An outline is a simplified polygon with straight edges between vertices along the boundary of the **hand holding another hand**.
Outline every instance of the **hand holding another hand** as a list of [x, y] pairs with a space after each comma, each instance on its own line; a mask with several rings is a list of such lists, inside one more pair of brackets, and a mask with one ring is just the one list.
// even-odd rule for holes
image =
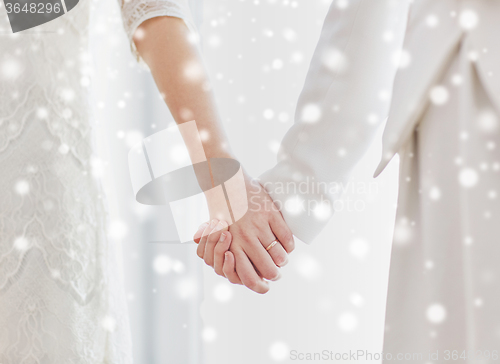
[[226, 222], [215, 219], [208, 223], [203, 224], [193, 238], [198, 244], [197, 254], [220, 275], [227, 277], [230, 282], [236, 284], [241, 284], [258, 293], [265, 293], [270, 289], [267, 280], [276, 281], [281, 277], [280, 268], [288, 263], [288, 254], [294, 250], [294, 243], [293, 236], [280, 213], [270, 197], [264, 189], [257, 181], [245, 176], [245, 181], [249, 203], [249, 209], [245, 216], [229, 227]]

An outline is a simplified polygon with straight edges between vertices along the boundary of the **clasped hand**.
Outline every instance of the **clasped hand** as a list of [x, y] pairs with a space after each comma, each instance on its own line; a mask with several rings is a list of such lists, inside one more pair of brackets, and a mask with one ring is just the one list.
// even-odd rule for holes
[[197, 251], [198, 256], [208, 265], [212, 267], [218, 275], [226, 277], [231, 283], [244, 285], [253, 291], [262, 294], [269, 291], [269, 281], [276, 281], [281, 277], [280, 268], [288, 264], [288, 256], [294, 249], [294, 242], [292, 234], [279, 211], [268, 194], [262, 186], [245, 175], [245, 182], [249, 204], [249, 208], [245, 216], [229, 227], [227, 222], [214, 219], [201, 225], [194, 236], [194, 241], [198, 244]]

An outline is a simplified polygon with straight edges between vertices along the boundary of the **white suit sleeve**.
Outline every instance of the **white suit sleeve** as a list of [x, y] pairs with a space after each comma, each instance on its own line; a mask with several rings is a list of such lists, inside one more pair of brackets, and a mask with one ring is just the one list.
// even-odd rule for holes
[[154, 17], [167, 16], [175, 17], [183, 19], [189, 29], [196, 35], [197, 30], [193, 20], [191, 12], [189, 7], [188, 0], [119, 0], [123, 21], [124, 27], [130, 42], [131, 48], [138, 60], [139, 60], [139, 56], [132, 38], [138, 26], [145, 21]]
[[[284, 137], [278, 157], [278, 164], [260, 177], [261, 182], [274, 200], [295, 236], [306, 243], [310, 243], [328, 222], [335, 209], [335, 204], [341, 196], [341, 184], [347, 182], [350, 172], [368, 149], [380, 123], [387, 118], [393, 81], [398, 67], [397, 57], [401, 52], [410, 3], [405, 0], [350, 0], [347, 7], [338, 6], [339, 2], [334, 1], [328, 12], [297, 107], [294, 124]], [[409, 61], [402, 56], [401, 62]]]

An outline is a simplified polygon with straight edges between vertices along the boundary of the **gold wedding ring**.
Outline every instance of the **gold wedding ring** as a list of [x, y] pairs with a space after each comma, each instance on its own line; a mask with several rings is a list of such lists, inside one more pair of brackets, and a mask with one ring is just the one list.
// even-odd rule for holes
[[277, 239], [273, 241], [266, 249], [266, 251], [268, 251], [274, 247], [275, 245], [279, 243], [279, 242]]

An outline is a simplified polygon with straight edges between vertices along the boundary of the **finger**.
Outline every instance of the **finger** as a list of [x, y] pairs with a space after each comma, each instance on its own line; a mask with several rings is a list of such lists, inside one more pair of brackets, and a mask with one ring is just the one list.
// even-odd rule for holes
[[211, 232], [218, 222], [218, 220], [217, 219], [213, 219], [210, 223], [205, 229], [203, 233], [197, 248], [197, 254], [201, 259], [205, 259], [204, 258], [205, 247], [209, 233]]
[[212, 267], [214, 266], [214, 250], [217, 243], [220, 238], [222, 231], [227, 228], [228, 224], [224, 221], [219, 221], [218, 223], [209, 234], [205, 245], [204, 260], [206, 264]]
[[225, 261], [225, 253], [229, 250], [232, 240], [232, 235], [228, 232], [222, 232], [214, 250], [214, 268], [215, 272], [219, 275], [224, 276], [223, 268]]
[[295, 248], [295, 244], [292, 233], [282, 216], [278, 211], [277, 211], [272, 214], [270, 221], [270, 226], [272, 231], [283, 247], [289, 255]]
[[235, 267], [235, 261], [234, 254], [229, 251], [224, 254], [223, 272], [226, 277], [231, 283], [236, 284], [242, 285], [242, 283], [239, 277], [236, 272]]
[[197, 231], [193, 237], [194, 242], [198, 244], [200, 241], [203, 233], [206, 228], [209, 224], [209, 222], [206, 222], [201, 225], [200, 226]]
[[[261, 232], [256, 232], [254, 237], [252, 239], [247, 235], [242, 238], [246, 240], [244, 245], [242, 243], [244, 252], [254, 266], [260, 276], [268, 280], [275, 281], [279, 279], [281, 275], [279, 269], [258, 238]], [[270, 231], [268, 226], [269, 234], [273, 234]], [[235, 259], [238, 259], [237, 255]], [[238, 264], [238, 261], [235, 263]]]
[[[276, 266], [281, 267], [285, 266], [289, 261], [288, 257], [288, 253], [286, 251], [283, 247], [280, 241], [274, 235], [269, 227], [269, 230], [263, 234], [260, 238], [262, 244], [276, 265]], [[276, 241], [276, 244], [273, 242]]]
[[245, 253], [241, 250], [237, 250], [233, 253], [235, 256], [235, 269], [242, 282], [246, 287], [255, 292], [261, 294], [267, 293], [269, 290], [269, 283], [259, 276], [255, 270], [255, 269]]

